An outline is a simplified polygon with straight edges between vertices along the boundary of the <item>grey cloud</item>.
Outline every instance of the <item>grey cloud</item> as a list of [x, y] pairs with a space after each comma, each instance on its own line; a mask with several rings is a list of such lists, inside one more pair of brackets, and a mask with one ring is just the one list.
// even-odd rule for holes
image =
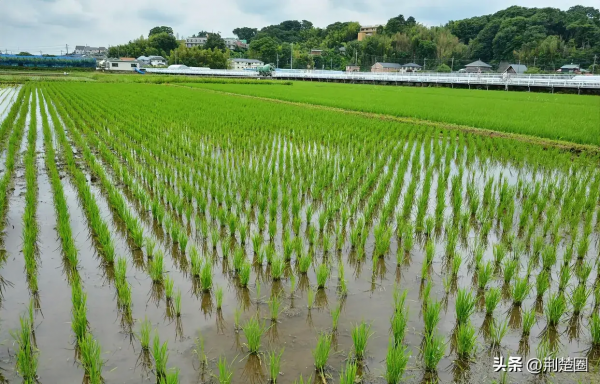
[[139, 17], [145, 20], [155, 22], [161, 24], [173, 24], [178, 22], [182, 19], [181, 14], [168, 13], [162, 10], [154, 8], [145, 8], [138, 11], [137, 14]]
[[[271, 0], [257, 0], [253, 1], [241, 0], [234, 0], [239, 10], [245, 13], [262, 16], [267, 18], [273, 20], [278, 17], [285, 17], [285, 1]], [[273, 23], [278, 23], [285, 20], [282, 19], [278, 21], [273, 21]]]
[[349, 1], [341, 0], [328, 0], [328, 3], [334, 11], [343, 9], [352, 11], [361, 12], [368, 12], [369, 8], [369, 2], [365, 0], [347, 0]]

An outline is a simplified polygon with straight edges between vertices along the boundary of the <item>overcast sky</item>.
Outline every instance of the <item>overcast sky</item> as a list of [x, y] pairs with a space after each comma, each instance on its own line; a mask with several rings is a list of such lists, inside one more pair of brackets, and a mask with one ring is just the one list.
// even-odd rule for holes
[[[259, 28], [291, 19], [312, 21], [315, 26], [324, 27], [336, 21], [357, 21], [363, 24], [385, 23], [390, 17], [402, 14], [406, 17], [413, 15], [419, 22], [428, 25], [440, 25], [452, 20], [492, 13], [512, 5], [501, 1], [461, 0], [450, 1], [439, 0], [400, 1], [396, 0], [221, 0], [217, 1], [195, 0], [0, 0], [0, 49], [15, 52], [24, 51], [60, 54], [67, 43], [71, 51], [75, 45], [106, 46], [120, 44], [148, 33], [151, 28], [158, 25], [170, 26], [181, 36], [188, 36], [201, 30], [220, 32], [223, 37], [232, 36], [232, 28], [246, 26]], [[520, 0], [518, 5], [530, 7], [555, 7], [566, 9], [577, 4], [598, 7], [598, 0], [559, 1], [555, 0]]]

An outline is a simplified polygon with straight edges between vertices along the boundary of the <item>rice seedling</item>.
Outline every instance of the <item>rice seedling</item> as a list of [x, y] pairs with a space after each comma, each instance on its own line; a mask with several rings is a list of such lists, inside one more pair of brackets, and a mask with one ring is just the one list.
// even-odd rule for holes
[[323, 372], [327, 364], [328, 359], [331, 348], [331, 336], [325, 333], [321, 333], [318, 338], [316, 347], [312, 352], [314, 358], [316, 371]]
[[233, 264], [235, 272], [239, 273], [242, 267], [242, 266], [246, 260], [245, 253], [244, 255], [244, 250], [240, 247], [236, 247], [235, 252], [234, 250]]
[[550, 287], [550, 284], [549, 275], [547, 271], [542, 271], [537, 275], [536, 280], [536, 292], [538, 300], [540, 300], [544, 295]]
[[512, 288], [513, 305], [520, 306], [529, 293], [531, 286], [528, 281], [527, 276], [520, 278], [516, 278], [515, 282]]
[[470, 322], [459, 324], [457, 331], [456, 338], [456, 345], [457, 355], [462, 359], [468, 359], [473, 357], [477, 352], [477, 335], [476, 330]]
[[593, 268], [591, 263], [586, 261], [584, 261], [576, 267], [575, 271], [580, 285], [585, 285], [588, 279], [591, 274]]
[[223, 309], [222, 308], [223, 298], [224, 292], [222, 287], [218, 286], [215, 291], [216, 302], [217, 310]]
[[224, 356], [220, 356], [218, 362], [218, 380], [219, 384], [231, 384], [233, 375], [233, 362], [228, 366], [227, 360]]
[[431, 332], [433, 333], [426, 334], [422, 350], [423, 362], [426, 372], [435, 372], [440, 361], [444, 356], [446, 344], [443, 336], [439, 335], [435, 332]]
[[569, 284], [572, 275], [571, 274], [571, 268], [567, 265], [563, 265], [561, 268], [559, 276], [559, 292], [564, 292], [564, 291]]
[[246, 346], [250, 354], [256, 354], [259, 352], [261, 345], [261, 338], [265, 331], [265, 325], [260, 323], [257, 316], [252, 316], [245, 324], [242, 329], [247, 340]]
[[271, 264], [271, 274], [272, 278], [274, 281], [278, 281], [282, 278], [284, 271], [284, 267], [285, 267], [283, 258], [278, 257], [274, 257]]
[[388, 345], [388, 349], [386, 357], [386, 370], [384, 374], [385, 379], [388, 384], [396, 384], [400, 383], [407, 366], [411, 353], [407, 347], [402, 347], [401, 345], [397, 344], [390, 338]]
[[152, 354], [155, 364], [155, 372], [158, 379], [162, 378], [166, 376], [166, 367], [168, 359], [169, 354], [168, 349], [168, 343], [166, 340], [161, 346], [158, 331], [155, 331], [155, 334], [153, 338], [153, 345]]
[[578, 316], [582, 311], [586, 305], [589, 297], [590, 297], [592, 291], [584, 285], [579, 285], [570, 293], [572, 294], [568, 297], [572, 307], [572, 311], [574, 316]]
[[354, 353], [357, 360], [361, 360], [365, 357], [367, 345], [369, 339], [372, 335], [371, 329], [371, 325], [367, 325], [363, 320], [362, 322], [354, 327], [352, 331], [352, 336], [354, 347]]
[[179, 370], [178, 368], [176, 369], [172, 369], [168, 372], [167, 372], [166, 376], [161, 378], [159, 382], [159, 384], [179, 384]]
[[485, 301], [486, 315], [491, 316], [496, 308], [501, 299], [501, 293], [500, 289], [495, 287], [491, 287], [485, 294]]
[[164, 266], [163, 255], [161, 251], [157, 251], [155, 256], [149, 263], [149, 274], [151, 278], [154, 283], [159, 284], [163, 282], [164, 274]]
[[175, 312], [177, 317], [181, 317], [181, 290], [179, 289], [178, 288], [177, 293], [175, 296], [174, 305]]
[[206, 261], [205, 261], [202, 267], [200, 276], [200, 280], [202, 287], [202, 288], [205, 293], [209, 292], [212, 288], [213, 282], [212, 265], [208, 260]]
[[508, 331], [508, 321], [499, 321], [494, 318], [491, 324], [489, 335], [490, 344], [492, 348], [499, 348], [504, 337]]
[[321, 263], [317, 269], [316, 273], [318, 288], [320, 289], [324, 289], [326, 283], [329, 276], [329, 269], [326, 263]]
[[424, 330], [426, 335], [431, 335], [439, 322], [442, 305], [440, 301], [434, 301], [429, 299], [428, 301], [423, 315], [425, 328]]
[[313, 308], [314, 301], [315, 297], [315, 291], [309, 288], [307, 292], [307, 301], [308, 305], [307, 306], [309, 310]]
[[37, 381], [37, 374], [39, 353], [32, 341], [33, 326], [29, 319], [24, 316], [20, 316], [20, 329], [16, 332], [11, 332], [17, 346], [16, 351], [16, 369], [18, 374], [22, 377], [24, 382], [29, 383], [33, 383]]
[[475, 311], [476, 299], [475, 295], [471, 291], [467, 291], [464, 287], [458, 290], [455, 307], [456, 309], [456, 316], [458, 325], [465, 324], [469, 319]]
[[536, 321], [536, 315], [535, 310], [534, 308], [530, 308], [529, 310], [523, 312], [522, 323], [522, 327], [523, 329], [522, 334], [524, 337], [529, 336], [532, 328], [535, 325]]
[[312, 263], [312, 259], [311, 258], [308, 254], [303, 254], [299, 259], [298, 267], [301, 274], [306, 274]]
[[339, 302], [331, 311], [332, 321], [332, 330], [333, 332], [337, 331], [339, 318], [341, 313], [341, 306]]
[[268, 301], [269, 307], [270, 317], [272, 321], [277, 321], [278, 317], [281, 312], [281, 308], [282, 302], [280, 298], [279, 294], [275, 294], [275, 296], [274, 294], [269, 302]]
[[458, 275], [462, 261], [462, 256], [458, 254], [456, 254], [453, 259], [452, 262], [452, 276], [456, 278]]
[[594, 313], [590, 319], [589, 327], [590, 329], [590, 333], [592, 344], [595, 347], [600, 347], [600, 316], [598, 313]]
[[340, 376], [339, 383], [342, 384], [354, 384], [356, 380], [356, 376], [357, 374], [358, 368], [356, 363], [351, 361], [352, 360], [348, 360], [346, 363], [345, 367], [342, 368], [340, 372]]
[[271, 383], [277, 383], [277, 379], [280, 373], [281, 362], [281, 358], [283, 354], [284, 350], [282, 349], [278, 352], [274, 351], [269, 352], [268, 356], [269, 362], [269, 367], [270, 379]]
[[100, 384], [104, 382], [102, 378], [102, 369], [104, 365], [104, 362], [101, 357], [102, 353], [100, 345], [93, 337], [90, 333], [87, 333], [85, 337], [79, 345], [82, 364], [84, 368], [87, 382], [96, 384]]
[[519, 261], [516, 259], [512, 259], [504, 262], [504, 267], [503, 272], [504, 282], [505, 284], [509, 284], [512, 280], [518, 270], [519, 265]]
[[151, 323], [150, 322], [147, 317], [141, 322], [140, 331], [138, 335], [142, 349], [145, 350], [149, 350], [150, 344]]
[[478, 272], [477, 277], [478, 285], [480, 290], [485, 290], [489, 281], [493, 275], [493, 266], [490, 260], [489, 262], [483, 262], [478, 265]]
[[167, 302], [170, 302], [173, 298], [174, 281], [173, 280], [170, 276], [168, 276], [163, 280], [165, 281], [164, 286], [165, 284], [165, 294]]
[[566, 311], [567, 307], [566, 301], [563, 295], [559, 293], [555, 293], [550, 295], [544, 309], [548, 325], [554, 327], [558, 325]]
[[251, 267], [250, 263], [246, 261], [245, 260], [240, 268], [239, 275], [239, 281], [241, 286], [245, 288], [246, 286], [247, 288], [250, 279], [250, 275]]

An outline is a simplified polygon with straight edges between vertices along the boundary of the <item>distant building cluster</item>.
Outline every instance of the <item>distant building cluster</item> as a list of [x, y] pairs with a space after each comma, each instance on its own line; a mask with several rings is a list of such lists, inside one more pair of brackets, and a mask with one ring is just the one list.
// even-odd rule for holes
[[94, 47], [77, 45], [75, 48], [74, 53], [79, 55], [94, 56], [100, 56], [104, 55], [105, 56], [108, 52], [107, 48], [103, 47]]
[[[240, 49], [247, 49], [248, 47], [246, 40], [240, 40], [236, 38], [229, 37], [223, 39], [227, 48], [231, 50]], [[186, 47], [190, 48], [195, 47], [201, 47], [205, 45], [208, 37], [197, 37], [193, 36], [189, 37], [185, 40]]]

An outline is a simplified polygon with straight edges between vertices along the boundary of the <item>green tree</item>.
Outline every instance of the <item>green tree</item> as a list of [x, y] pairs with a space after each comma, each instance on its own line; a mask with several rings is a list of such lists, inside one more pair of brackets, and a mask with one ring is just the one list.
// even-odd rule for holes
[[23, 56], [34, 56], [31, 53], [24, 51], [20, 52], [16, 55]]
[[255, 58], [260, 60], [266, 63], [275, 63], [278, 49], [278, 46], [276, 42], [273, 38], [267, 36], [265, 37], [257, 38], [250, 43], [249, 50], [249, 54], [251, 58]]
[[152, 28], [149, 32], [148, 38], [154, 35], [162, 33], [166, 33], [170, 35], [174, 35], [173, 30], [171, 27], [165, 26], [159, 26]]
[[154, 48], [159, 51], [164, 53], [165, 55], [169, 55], [171, 51], [178, 47], [178, 43], [175, 37], [171, 34], [164, 32], [152, 35], [148, 40], [148, 46]]
[[244, 40], [249, 44], [256, 35], [259, 29], [255, 28], [246, 27], [242, 27], [240, 28], [236, 28], [232, 31], [234, 35], [236, 35], [239, 39]]
[[225, 42], [218, 33], [212, 33], [208, 35], [205, 45], [204, 43], [204, 48], [207, 49], [218, 49], [224, 52], [227, 48]]
[[226, 69], [228, 66], [229, 52], [224, 52], [218, 49], [201, 49], [197, 47], [188, 48], [182, 45], [172, 51], [169, 57], [169, 64], [173, 64], [177, 63], [186, 65], [190, 67], [208, 67], [212, 69]]

